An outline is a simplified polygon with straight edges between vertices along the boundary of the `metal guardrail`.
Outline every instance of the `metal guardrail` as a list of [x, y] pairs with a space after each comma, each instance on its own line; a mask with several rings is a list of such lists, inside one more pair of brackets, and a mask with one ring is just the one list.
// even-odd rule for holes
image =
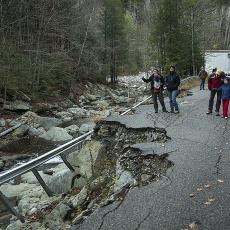
[[[39, 182], [48, 196], [52, 196], [53, 192], [49, 189], [45, 182], [40, 175], [37, 169], [36, 168], [41, 165], [53, 158], [57, 156], [60, 156], [68, 168], [72, 171], [74, 171], [74, 169], [67, 159], [67, 155], [77, 149], [79, 150], [81, 149], [84, 142], [92, 133], [93, 135], [93, 130], [87, 133], [56, 148], [40, 156], [35, 159], [30, 160], [30, 161], [22, 165], [12, 169], [0, 175], [0, 186], [5, 183], [30, 171], [32, 171], [32, 172]], [[9, 211], [18, 218], [21, 222], [25, 222], [25, 220], [23, 216], [18, 212], [17, 212], [14, 208], [10, 203], [7, 197], [0, 191], [0, 199]], [[126, 111], [122, 113], [121, 112], [121, 116], [128, 114], [131, 111], [144, 103], [152, 98], [152, 96], [150, 96], [145, 99]], [[182, 83], [191, 79], [193, 79], [196, 77], [189, 77], [180, 81]]]

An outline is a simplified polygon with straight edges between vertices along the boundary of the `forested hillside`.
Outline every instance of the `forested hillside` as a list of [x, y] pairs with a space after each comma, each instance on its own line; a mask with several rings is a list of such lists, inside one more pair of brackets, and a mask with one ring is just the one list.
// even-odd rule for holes
[[230, 49], [230, 12], [229, 1], [213, 0], [0, 0], [0, 34], [1, 38], [0, 49], [1, 56], [0, 61], [0, 84], [2, 99], [17, 92], [22, 92], [33, 98], [48, 95], [55, 96], [64, 94], [68, 95], [73, 87], [76, 87], [77, 83], [85, 79], [91, 81], [105, 81], [106, 77], [110, 77], [113, 83], [118, 75], [135, 73], [145, 70], [154, 65], [165, 69], [172, 64], [176, 65], [180, 73], [195, 72], [204, 64], [203, 55], [205, 49]]

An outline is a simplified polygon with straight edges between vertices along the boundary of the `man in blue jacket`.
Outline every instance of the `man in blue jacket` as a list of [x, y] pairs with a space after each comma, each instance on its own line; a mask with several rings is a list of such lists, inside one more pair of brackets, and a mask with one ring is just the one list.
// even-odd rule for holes
[[171, 66], [170, 68], [170, 72], [168, 76], [166, 78], [166, 86], [169, 94], [169, 98], [170, 102], [171, 113], [179, 113], [179, 109], [178, 104], [176, 100], [178, 93], [178, 88], [180, 85], [180, 78], [177, 74], [176, 71], [175, 66]]
[[163, 92], [165, 83], [163, 76], [161, 76], [159, 72], [155, 69], [149, 79], [145, 79], [143, 76], [142, 80], [147, 83], [151, 83], [151, 90], [153, 98], [154, 104], [155, 113], [158, 113], [158, 105], [157, 98], [158, 98], [160, 103], [162, 107], [163, 112], [167, 112], [165, 105], [164, 100]]

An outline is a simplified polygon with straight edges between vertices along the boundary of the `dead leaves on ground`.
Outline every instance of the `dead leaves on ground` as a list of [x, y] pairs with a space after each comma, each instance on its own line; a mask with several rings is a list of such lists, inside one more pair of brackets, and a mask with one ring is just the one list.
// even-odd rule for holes
[[[210, 190], [214, 188], [214, 185], [212, 184], [207, 184], [202, 187], [197, 188], [196, 193], [193, 193], [189, 194], [190, 198], [195, 198], [198, 193], [204, 191], [206, 189], [210, 189]], [[206, 203], [203, 204], [207, 206], [212, 204], [216, 199], [212, 197], [208, 198], [208, 201], [204, 202]], [[224, 180], [223, 179], [219, 179], [216, 181], [220, 184], [223, 184], [224, 182]]]
[[195, 222], [190, 223], [187, 227], [182, 229], [183, 230], [193, 230], [198, 229], [198, 228], [200, 224], [198, 221], [193, 221]]
[[207, 205], [211, 205], [216, 199], [212, 197], [211, 197], [207, 199], [209, 200], [203, 204]]

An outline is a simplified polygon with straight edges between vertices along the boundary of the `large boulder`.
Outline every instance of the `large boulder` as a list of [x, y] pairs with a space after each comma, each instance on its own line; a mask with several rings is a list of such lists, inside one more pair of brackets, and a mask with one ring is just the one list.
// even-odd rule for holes
[[80, 174], [85, 177], [87, 178], [91, 178], [93, 175], [93, 169], [95, 168], [95, 164], [99, 161], [101, 155], [103, 154], [104, 150], [103, 146], [100, 142], [96, 141], [90, 141], [82, 148], [80, 152], [76, 151], [78, 152], [72, 154], [72, 159], [70, 159], [70, 161], [76, 168], [80, 170]]
[[79, 130], [80, 135], [81, 134], [84, 134], [94, 129], [95, 125], [96, 124], [82, 124]]
[[46, 132], [39, 136], [40, 137], [46, 140], [58, 142], [67, 141], [71, 140], [74, 138], [69, 134], [68, 134], [67, 130], [63, 128], [55, 127], [50, 128], [47, 132]]
[[29, 128], [28, 134], [31, 136], [39, 136], [45, 133], [46, 132], [44, 128], [42, 127], [36, 128], [33, 127]]
[[52, 191], [57, 194], [60, 194], [68, 192], [71, 188], [73, 178], [75, 174], [75, 173], [71, 171], [68, 169], [63, 169], [51, 176], [46, 180], [48, 186], [51, 190]]
[[48, 117], [35, 116], [33, 121], [41, 126], [46, 130], [48, 130], [52, 127], [60, 126], [59, 125], [63, 122], [60, 119]]
[[17, 100], [13, 102], [10, 102], [4, 105], [4, 109], [12, 111], [18, 111], [16, 110], [22, 111], [26, 111], [30, 110], [30, 106], [27, 102], [19, 101], [21, 100]]

